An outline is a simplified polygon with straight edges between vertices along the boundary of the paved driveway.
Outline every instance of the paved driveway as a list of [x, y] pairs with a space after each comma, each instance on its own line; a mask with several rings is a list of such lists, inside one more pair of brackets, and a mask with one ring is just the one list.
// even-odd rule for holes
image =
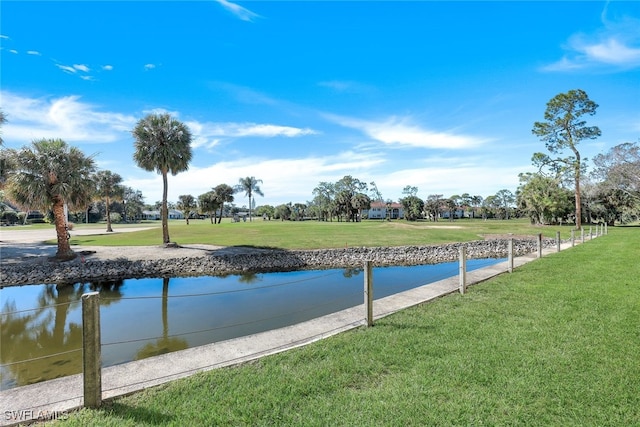
[[[57, 250], [57, 245], [45, 244], [44, 242], [48, 240], [56, 240], [56, 235], [54, 227], [43, 229], [31, 229], [23, 227], [0, 227], [0, 262], [16, 262], [36, 258], [41, 258], [45, 260], [49, 257], [54, 256]], [[116, 226], [113, 233], [106, 233], [106, 226], [102, 225], [100, 227], [90, 228], [80, 228], [71, 231], [71, 236], [86, 235], [115, 234], [143, 230], [150, 227], [139, 227], [125, 228]]]

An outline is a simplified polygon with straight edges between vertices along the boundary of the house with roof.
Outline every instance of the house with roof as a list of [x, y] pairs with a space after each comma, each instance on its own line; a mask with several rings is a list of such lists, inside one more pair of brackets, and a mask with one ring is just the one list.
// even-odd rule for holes
[[[142, 218], [145, 220], [161, 220], [161, 215], [159, 210], [144, 210], [142, 213]], [[173, 209], [168, 209], [168, 219], [184, 219], [184, 214], [180, 211]]]
[[394, 219], [400, 219], [404, 218], [404, 213], [402, 204], [395, 202], [389, 203], [383, 202], [377, 201], [379, 202], [372, 202], [369, 210], [363, 210], [362, 214], [363, 218], [372, 219], [383, 219], [387, 218]]

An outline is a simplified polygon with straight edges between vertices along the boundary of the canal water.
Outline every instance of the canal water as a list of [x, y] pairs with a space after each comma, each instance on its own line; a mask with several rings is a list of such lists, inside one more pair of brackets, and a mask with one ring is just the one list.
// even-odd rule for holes
[[[110, 366], [169, 352], [221, 341], [294, 324], [352, 307], [363, 303], [363, 269], [332, 269], [278, 273], [178, 278], [129, 279], [116, 281], [51, 285], [34, 285], [6, 287], [0, 290], [0, 389], [6, 389], [79, 373], [82, 368], [82, 338], [81, 295], [97, 290], [100, 294], [100, 313], [103, 366]], [[453, 276], [458, 275], [458, 262], [404, 267], [377, 267], [373, 269], [374, 298], [377, 299]], [[495, 264], [505, 259], [467, 260], [467, 271]]]

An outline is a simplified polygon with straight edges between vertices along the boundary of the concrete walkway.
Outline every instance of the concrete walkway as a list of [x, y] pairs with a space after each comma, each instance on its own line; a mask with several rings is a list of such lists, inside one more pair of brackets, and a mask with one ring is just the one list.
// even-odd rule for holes
[[[102, 369], [102, 397], [107, 399], [128, 394], [201, 372], [245, 362], [300, 346], [364, 325], [365, 317], [364, 304], [352, 308], [283, 328], [166, 354]], [[83, 406], [83, 382], [81, 374], [75, 375], [8, 390], [0, 391], [0, 426], [9, 426], [45, 417], [60, 417], [72, 410]], [[460, 279], [456, 276], [374, 301], [374, 320], [413, 306], [458, 291]], [[481, 282], [508, 271], [508, 261], [466, 273], [468, 285]], [[537, 253], [514, 258], [514, 268], [537, 259]], [[555, 247], [543, 249], [543, 256], [558, 251]], [[571, 248], [571, 243], [563, 243], [561, 249]]]

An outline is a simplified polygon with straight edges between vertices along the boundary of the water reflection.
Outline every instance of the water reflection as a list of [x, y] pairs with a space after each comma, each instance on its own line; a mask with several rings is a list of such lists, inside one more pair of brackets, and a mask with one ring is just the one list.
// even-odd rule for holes
[[[0, 343], [0, 388], [4, 389], [78, 373], [82, 366], [81, 295], [94, 290], [100, 292], [102, 357], [103, 366], [110, 366], [161, 354], [287, 326], [357, 305], [363, 302], [362, 268], [237, 275], [222, 277], [158, 278], [76, 284], [39, 285], [8, 287], [0, 290], [1, 316]], [[374, 295], [376, 299], [458, 274], [458, 263], [420, 266], [373, 268]], [[469, 260], [467, 267], [470, 271], [502, 260]]]
[[188, 344], [186, 340], [175, 337], [169, 337], [168, 306], [168, 300], [169, 278], [163, 278], [162, 301], [162, 325], [163, 335], [154, 342], [149, 342], [137, 351], [135, 358], [137, 360], [170, 352], [188, 348]]
[[87, 284], [70, 284], [66, 283], [42, 285], [35, 299], [34, 309], [20, 311], [16, 304], [16, 300], [5, 300], [0, 313], [2, 324], [0, 330], [0, 362], [3, 366], [0, 370], [0, 385], [2, 389], [34, 383], [81, 372], [82, 362], [82, 327], [81, 318], [75, 317], [69, 319], [70, 313], [75, 313], [81, 305], [81, 297], [85, 292], [96, 291], [108, 298], [104, 304], [108, 305], [118, 300], [122, 295], [120, 291], [123, 281], [96, 282]]

